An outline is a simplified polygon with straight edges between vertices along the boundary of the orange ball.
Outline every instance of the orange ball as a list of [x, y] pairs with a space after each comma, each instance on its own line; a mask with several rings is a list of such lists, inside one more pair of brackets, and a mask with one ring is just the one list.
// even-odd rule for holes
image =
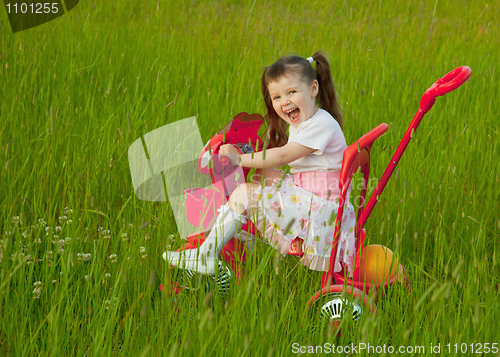
[[389, 248], [381, 245], [369, 245], [363, 248], [360, 258], [359, 280], [364, 282], [377, 284], [386, 282], [393, 278], [399, 270], [399, 263], [397, 258]]

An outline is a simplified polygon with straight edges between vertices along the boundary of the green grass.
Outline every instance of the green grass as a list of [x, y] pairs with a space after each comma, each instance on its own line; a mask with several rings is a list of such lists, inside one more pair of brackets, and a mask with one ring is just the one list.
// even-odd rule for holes
[[[442, 354], [446, 344], [477, 343], [499, 343], [499, 259], [496, 255], [500, 237], [498, 103], [500, 2], [496, 1], [386, 1], [240, 2], [229, 1], [173, 3], [124, 1], [106, 2], [83, 1], [67, 15], [39, 27], [12, 35], [5, 11], [0, 17], [0, 120], [0, 205], [0, 354], [14, 356], [37, 355], [113, 356], [242, 355], [249, 356], [292, 355], [292, 343], [303, 345], [369, 343], [373, 346], [425, 346], [441, 344]], [[168, 270], [160, 256], [166, 245], [181, 246], [180, 238], [166, 239], [177, 231], [169, 203], [140, 201], [135, 197], [129, 171], [127, 149], [140, 136], [163, 125], [196, 115], [204, 142], [240, 111], [264, 113], [259, 87], [262, 67], [289, 53], [311, 56], [318, 48], [327, 52], [345, 111], [345, 135], [349, 144], [383, 121], [391, 129], [374, 145], [372, 172], [379, 179], [415, 113], [423, 92], [445, 73], [463, 64], [472, 68], [471, 78], [461, 88], [439, 99], [422, 122], [366, 226], [369, 243], [383, 244], [397, 252], [413, 281], [410, 293], [398, 285], [391, 288], [391, 296], [378, 301], [378, 316], [368, 316], [357, 328], [346, 322], [340, 339], [326, 326], [312, 331], [304, 312], [311, 295], [320, 288], [320, 275], [297, 265], [297, 258], [278, 258], [272, 249], [260, 243], [248, 259], [246, 279], [233, 289], [233, 301], [223, 305], [201, 293], [190, 297], [198, 307], [191, 319], [178, 314], [173, 299], [159, 292], [159, 282], [168, 280]], [[185, 305], [180, 311], [190, 315]]]

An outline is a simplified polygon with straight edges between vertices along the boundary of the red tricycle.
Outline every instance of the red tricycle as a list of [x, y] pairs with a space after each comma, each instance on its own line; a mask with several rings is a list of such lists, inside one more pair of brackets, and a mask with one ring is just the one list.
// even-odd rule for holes
[[[348, 310], [352, 312], [352, 319], [357, 320], [368, 311], [376, 313], [376, 306], [369, 302], [367, 295], [371, 289], [381, 293], [396, 281], [408, 284], [408, 277], [404, 268], [386, 247], [375, 245], [364, 246], [366, 231], [364, 227], [366, 222], [420, 122], [424, 115], [431, 109], [437, 98], [459, 87], [470, 77], [471, 69], [465, 65], [455, 69], [436, 81], [424, 94], [420, 102], [420, 106], [369, 200], [365, 203], [369, 176], [372, 144], [389, 128], [384, 122], [370, 131], [348, 147], [344, 152], [339, 187], [341, 191], [329, 268], [323, 275], [321, 282], [321, 289], [314, 294], [309, 302], [310, 310], [317, 313], [322, 317], [329, 319], [334, 326], [338, 326]], [[213, 186], [209, 188], [190, 188], [184, 190], [187, 209], [187, 220], [193, 225], [199, 227], [210, 227], [217, 213], [215, 209], [227, 201], [231, 193], [237, 185], [245, 182], [250, 170], [246, 168], [231, 167], [218, 159], [217, 154], [221, 145], [227, 143], [234, 145], [242, 154], [262, 150], [265, 142], [257, 135], [263, 118], [258, 114], [240, 113], [205, 145], [198, 160], [198, 171], [210, 177]], [[245, 272], [242, 264], [246, 257], [246, 246], [244, 242], [260, 232], [249, 220], [243, 227], [239, 239], [233, 238], [220, 253], [219, 272], [214, 276], [203, 276], [191, 271], [184, 271], [182, 281], [160, 285], [161, 290], [175, 297], [184, 290], [217, 289], [219, 295], [223, 300], [228, 298], [230, 282], [234, 277], [238, 282]], [[356, 245], [356, 254], [354, 272], [351, 279], [343, 271], [337, 272], [333, 271], [339, 232], [342, 219], [344, 202], [354, 174], [359, 171], [362, 173], [364, 185], [360, 193], [355, 229]], [[208, 230], [202, 229], [187, 237], [188, 243], [181, 249], [194, 249], [203, 242]], [[300, 238], [293, 241], [288, 254], [303, 257], [303, 253]]]

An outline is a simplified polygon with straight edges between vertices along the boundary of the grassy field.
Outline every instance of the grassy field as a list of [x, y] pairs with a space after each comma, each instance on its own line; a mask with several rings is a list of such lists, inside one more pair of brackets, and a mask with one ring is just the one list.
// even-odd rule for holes
[[[0, 355], [13, 356], [192, 356], [288, 356], [297, 351], [292, 346], [362, 343], [378, 346], [408, 347], [411, 355], [431, 355], [431, 346], [440, 346], [442, 354], [486, 352], [485, 343], [500, 343], [499, 270], [500, 231], [499, 144], [499, 1], [282, 1], [271, 3], [253, 1], [174, 2], [121, 0], [112, 2], [82, 1], [68, 14], [40, 27], [12, 34], [5, 11], [0, 16], [0, 204]], [[441, 76], [458, 66], [467, 65], [473, 70], [470, 79], [461, 88], [439, 99], [422, 122], [366, 226], [369, 243], [385, 244], [397, 253], [412, 279], [411, 292], [397, 284], [377, 303], [379, 315], [368, 315], [357, 327], [346, 321], [339, 339], [326, 324], [312, 330], [304, 312], [311, 295], [320, 288], [320, 274], [297, 265], [298, 259], [278, 257], [272, 249], [260, 242], [248, 259], [246, 279], [233, 289], [233, 301], [225, 304], [202, 293], [189, 297], [197, 307], [192, 314], [184, 304], [179, 315], [174, 300], [158, 290], [159, 283], [167, 281], [168, 270], [160, 256], [167, 245], [177, 249], [181, 244], [169, 203], [140, 201], [134, 195], [127, 157], [128, 146], [142, 135], [168, 123], [195, 115], [204, 142], [240, 111], [263, 114], [264, 106], [260, 93], [261, 69], [285, 54], [311, 55], [320, 48], [328, 54], [345, 112], [345, 136], [349, 144], [383, 121], [391, 129], [374, 145], [372, 173], [379, 178], [416, 111], [423, 92]]]

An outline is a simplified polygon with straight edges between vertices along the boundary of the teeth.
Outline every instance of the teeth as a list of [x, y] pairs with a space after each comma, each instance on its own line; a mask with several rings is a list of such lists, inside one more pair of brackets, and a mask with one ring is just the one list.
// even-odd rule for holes
[[288, 114], [297, 109], [298, 108], [294, 108], [292, 109], [291, 109], [285, 112], [287, 114]]

